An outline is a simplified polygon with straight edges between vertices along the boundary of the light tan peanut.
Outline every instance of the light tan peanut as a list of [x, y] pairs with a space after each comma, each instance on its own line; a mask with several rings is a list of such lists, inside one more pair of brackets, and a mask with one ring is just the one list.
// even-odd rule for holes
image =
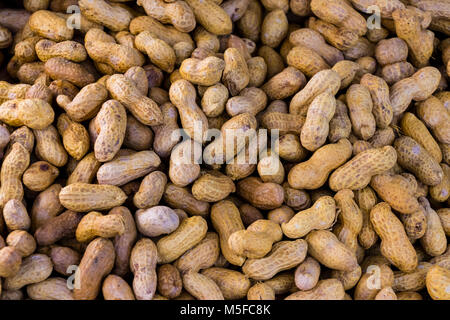
[[30, 156], [27, 150], [19, 143], [14, 143], [9, 154], [5, 158], [2, 164], [0, 176], [1, 185], [0, 192], [0, 206], [4, 207], [9, 200], [14, 199], [21, 201], [24, 195], [23, 186], [21, 180], [22, 175], [28, 166], [30, 161]]
[[79, 161], [88, 151], [90, 144], [89, 136], [87, 131], [84, 126], [70, 119], [67, 114], [61, 114], [58, 118], [57, 124], [57, 128], [62, 138], [64, 147], [67, 151], [70, 156]]
[[20, 99], [25, 98], [26, 93], [30, 88], [31, 86], [27, 84], [11, 84], [5, 81], [0, 81], [0, 102], [3, 102], [2, 103], [7, 100], [16, 99]]
[[374, 229], [381, 238], [381, 253], [393, 264], [401, 270], [407, 272], [411, 272], [417, 267], [418, 259], [415, 251], [408, 239], [403, 226], [400, 221], [392, 212], [390, 207], [387, 203], [383, 202], [373, 207], [370, 214], [370, 219], [373, 225]]
[[265, 61], [267, 66], [267, 77], [270, 78], [281, 72], [285, 67], [282, 56], [276, 51], [272, 48], [266, 45], [265, 46], [261, 46], [258, 51], [258, 55], [262, 57]]
[[425, 197], [420, 197], [419, 200], [420, 203], [425, 210], [425, 213], [427, 224], [426, 232], [420, 241], [422, 246], [426, 252], [428, 254], [432, 256], [438, 256], [444, 253], [447, 247], [447, 241], [444, 230], [438, 215], [431, 207], [429, 202]]
[[364, 273], [355, 289], [354, 298], [356, 300], [374, 300], [376, 296], [382, 288], [389, 287], [393, 286], [394, 279], [394, 275], [392, 271], [388, 265], [375, 263], [369, 266], [366, 272]]
[[397, 297], [397, 300], [423, 300], [423, 299], [420, 293], [408, 291], [404, 291], [406, 292], [398, 292], [396, 293]]
[[240, 91], [239, 95], [231, 98], [227, 100], [226, 106], [226, 110], [229, 115], [233, 117], [239, 114], [245, 113], [249, 113], [253, 115], [257, 114], [264, 109], [267, 105], [267, 97], [263, 90], [256, 88], [246, 88]]
[[55, 13], [50, 11], [44, 10], [39, 10], [32, 14], [28, 23], [32, 31], [36, 33], [45, 38], [58, 42], [72, 39], [75, 30], [69, 28], [66, 23], [66, 20]]
[[426, 275], [429, 270], [432, 266], [432, 264], [425, 262], [420, 262], [415, 270], [411, 273], [407, 273], [399, 271], [394, 272], [394, 281], [392, 287], [394, 290], [403, 292], [404, 291], [418, 291], [422, 290], [425, 286]]
[[266, 257], [258, 259], [248, 259], [245, 263], [242, 269], [247, 276], [255, 280], [267, 280], [271, 278], [279, 272], [290, 269], [298, 265], [305, 259], [308, 245], [305, 240], [301, 239], [293, 241], [281, 241], [274, 245], [271, 252]]
[[222, 83], [217, 83], [207, 89], [203, 95], [201, 102], [202, 109], [206, 116], [211, 117], [219, 116], [223, 111], [227, 102], [229, 95], [228, 90]]
[[198, 178], [200, 174], [199, 156], [201, 155], [201, 145], [197, 142], [193, 140], [189, 139], [185, 139], [173, 148], [170, 158], [169, 167], [169, 177], [172, 183], [180, 187], [184, 187], [190, 184]]
[[109, 161], [113, 159], [120, 148], [124, 140], [126, 131], [126, 114], [125, 109], [122, 104], [114, 100], [109, 100], [104, 103], [93, 122], [96, 128], [97, 137], [94, 144], [94, 149], [95, 157], [98, 161], [103, 162]]
[[206, 138], [206, 132], [208, 128], [208, 123], [205, 115], [195, 102], [196, 94], [195, 89], [191, 83], [185, 80], [179, 80], [172, 84], [169, 91], [170, 98], [172, 102], [177, 108], [179, 112], [182, 126], [186, 133], [194, 140], [198, 142], [203, 142]]
[[31, 220], [29, 216], [25, 206], [21, 201], [14, 199], [10, 199], [5, 205], [3, 209], [3, 216], [5, 223], [7, 227], [10, 231], [19, 230], [28, 230], [31, 224]]
[[292, 294], [287, 297], [286, 300], [343, 300], [345, 295], [345, 291], [343, 285], [339, 280], [333, 279], [323, 280], [319, 281], [316, 287], [310, 290], [306, 291], [300, 291]]
[[226, 65], [224, 60], [214, 56], [210, 56], [202, 60], [194, 58], [189, 58], [184, 60], [181, 64], [179, 71], [182, 78], [187, 80], [195, 84], [206, 86], [216, 85], [220, 80], [223, 72]]
[[414, 191], [408, 181], [402, 175], [397, 175], [379, 174], [372, 178], [370, 185], [377, 193], [380, 198], [388, 203], [392, 208], [401, 213], [408, 214], [413, 213], [419, 209], [419, 204], [416, 197], [414, 195]]
[[243, 274], [237, 271], [216, 267], [213, 267], [202, 270], [201, 274], [209, 278], [214, 281], [222, 292], [223, 296], [226, 300], [235, 300], [245, 298], [249, 289], [251, 284], [248, 278]]
[[308, 108], [312, 101], [319, 95], [326, 92], [334, 96], [338, 91], [341, 85], [341, 81], [340, 77], [338, 73], [332, 70], [322, 70], [314, 75], [302, 90], [297, 93], [292, 99], [289, 107], [290, 113], [294, 114], [298, 114], [306, 116]]
[[54, 277], [53, 278], [49, 278], [41, 282], [32, 284], [27, 287], [27, 293], [29, 297], [33, 300], [74, 300], [73, 295], [69, 288], [67, 286], [67, 282], [64, 278]]
[[426, 29], [426, 26], [421, 25], [422, 15], [425, 13], [412, 7], [406, 7], [408, 8], [399, 9], [392, 12], [392, 17], [394, 20], [396, 32], [399, 38], [405, 40], [408, 45], [410, 58], [415, 66], [419, 68], [427, 65], [432, 53], [433, 49], [434, 33]]
[[335, 233], [340, 241], [355, 252], [357, 252], [359, 246], [357, 237], [361, 230], [362, 229], [363, 219], [361, 211], [354, 199], [354, 193], [348, 189], [344, 189], [337, 192], [334, 198], [336, 202], [337, 207], [340, 212], [338, 218], [339, 224], [334, 230]]
[[311, 208], [299, 212], [290, 219], [289, 222], [282, 223], [281, 227], [285, 235], [290, 238], [300, 238], [308, 234], [312, 230], [317, 230], [328, 229], [336, 222], [336, 205], [333, 199], [330, 197], [325, 196], [318, 199]]
[[265, 61], [262, 57], [256, 56], [258, 57], [253, 57], [247, 60], [247, 64], [249, 73], [249, 81], [248, 86], [251, 87], [260, 87], [264, 82], [266, 78], [267, 72], [267, 65]]
[[45, 161], [38, 161], [30, 165], [23, 175], [23, 182], [26, 187], [31, 190], [36, 191], [43, 191], [52, 184], [59, 174], [59, 170], [57, 168]]
[[272, 48], [278, 47], [282, 40], [286, 37], [288, 30], [288, 21], [285, 13], [282, 9], [278, 9], [272, 11], [267, 14], [263, 20], [261, 27], [261, 40], [263, 44]]
[[394, 108], [391, 104], [389, 93], [389, 88], [385, 80], [379, 77], [369, 74], [365, 74], [361, 79], [361, 84], [368, 89], [371, 95], [373, 103], [373, 108], [372, 110], [377, 126], [381, 128], [386, 128], [392, 121], [394, 113]]
[[305, 291], [313, 289], [318, 283], [321, 270], [320, 264], [313, 258], [308, 257], [295, 269], [295, 284], [300, 290]]
[[30, 284], [37, 283], [43, 281], [49, 277], [51, 273], [53, 268], [51, 260], [46, 255], [42, 254], [33, 254], [23, 260], [19, 270], [15, 275], [7, 278], [4, 282], [4, 288], [7, 290], [15, 290], [20, 289]]
[[227, 261], [235, 265], [242, 266], [246, 258], [233, 252], [229, 245], [228, 241], [232, 233], [240, 230], [244, 230], [244, 226], [242, 222], [238, 208], [230, 201], [224, 200], [226, 201], [221, 201], [213, 205], [211, 209], [211, 220], [214, 227], [219, 234], [221, 251]]
[[264, 257], [272, 248], [273, 243], [280, 241], [282, 237], [281, 227], [273, 221], [261, 219], [254, 222], [248, 226], [247, 230], [240, 230], [232, 233], [228, 239], [228, 245], [233, 252], [238, 255], [247, 257], [251, 259], [256, 259]]
[[361, 66], [357, 63], [352, 61], [346, 60], [342, 60], [335, 64], [332, 68], [332, 70], [336, 71], [339, 75], [341, 79], [341, 89], [347, 88], [350, 85], [354, 82], [359, 78], [357, 78], [362, 71]]
[[335, 113], [333, 117], [329, 123], [329, 128], [328, 141], [335, 143], [341, 139], [348, 138], [352, 130], [352, 127], [348, 112], [347, 106], [338, 99], [336, 102], [336, 108]]
[[229, 48], [224, 52], [224, 56], [225, 66], [223, 72], [222, 80], [224, 84], [228, 89], [231, 95], [234, 96], [238, 95], [241, 90], [245, 88], [248, 84], [250, 79], [249, 76], [249, 72], [247, 64], [244, 58], [238, 49], [234, 48]]
[[91, 20], [96, 23], [103, 25], [110, 29], [114, 31], [119, 31], [127, 29], [130, 23], [132, 16], [126, 9], [119, 6], [113, 6], [105, 1], [101, 0], [80, 0], [79, 4], [81, 12], [87, 19]]
[[271, 149], [266, 149], [266, 155], [261, 155], [259, 161], [257, 165], [257, 170], [259, 175], [261, 179], [264, 183], [276, 183], [280, 184], [284, 181], [285, 175], [285, 171], [282, 163], [279, 158], [278, 154], [277, 154]]
[[172, 137], [172, 132], [178, 129], [178, 125], [177, 121], [178, 117], [177, 109], [169, 102], [162, 104], [161, 109], [163, 116], [163, 124], [161, 125], [151, 127], [155, 134], [153, 146], [154, 150], [161, 158], [165, 158], [169, 156], [172, 149], [178, 142], [178, 139], [167, 139], [167, 135]]
[[105, 87], [98, 83], [94, 83], [86, 86], [82, 88], [80, 92], [71, 100], [69, 96], [63, 95], [58, 95], [56, 100], [58, 104], [64, 109], [72, 120], [79, 122], [84, 121], [90, 119], [96, 115], [102, 104], [107, 99], [108, 93]]
[[162, 114], [160, 109], [154, 101], [142, 95], [132, 81], [121, 75], [117, 74], [110, 77], [107, 81], [107, 88], [114, 99], [115, 99], [122, 103], [133, 115], [137, 119], [142, 123], [146, 125], [158, 125], [162, 123]]
[[103, 282], [102, 288], [102, 292], [105, 300], [135, 300], [134, 294], [131, 288], [125, 280], [120, 277], [112, 274], [107, 276]]
[[202, 25], [206, 30], [214, 34], [223, 35], [231, 33], [232, 29], [232, 23], [231, 19], [228, 15], [225, 10], [211, 0], [204, 1], [192, 0], [186, 0], [187, 4], [191, 7], [194, 12], [195, 17], [198, 23]]
[[431, 297], [435, 300], [449, 300], [449, 294], [447, 289], [449, 284], [449, 279], [450, 277], [448, 269], [442, 267], [435, 265], [437, 266], [433, 266], [427, 274], [426, 280], [426, 284], [427, 290]]
[[320, 18], [339, 27], [355, 31], [360, 36], [365, 34], [367, 30], [367, 25], [364, 19], [348, 2], [340, 0], [333, 1], [313, 0], [311, 2], [311, 8], [312, 12]]
[[119, 156], [108, 162], [100, 166], [99, 170], [97, 172], [97, 179], [99, 184], [115, 185], [120, 186], [145, 175], [153, 171], [159, 166], [161, 162], [158, 155], [152, 151], [142, 151], [129, 155]]
[[374, 300], [397, 300], [397, 297], [394, 291], [391, 287], [386, 287], [382, 289], [376, 295]]
[[319, 72], [326, 69], [330, 69], [330, 67], [321, 56], [312, 49], [302, 45], [295, 45], [289, 52], [286, 58], [287, 64], [298, 69], [302, 72], [308, 77], [312, 77]]
[[221, 4], [221, 6], [230, 17], [232, 21], [233, 22], [234, 22], [240, 19], [246, 11], [249, 3], [249, 0], [241, 1], [232, 0], [228, 0]]
[[78, 182], [83, 183], [91, 183], [95, 177], [98, 169], [101, 164], [95, 157], [95, 152], [90, 152], [92, 153], [87, 154], [84, 158], [80, 160], [73, 171], [70, 175], [67, 181], [67, 185]]
[[[226, 164], [232, 163], [233, 158], [246, 148], [257, 148], [259, 142], [255, 143], [256, 136], [257, 121], [255, 117], [249, 113], [243, 113], [229, 119], [222, 125], [220, 137], [218, 137], [203, 150], [203, 160], [205, 163], [210, 165], [228, 163]], [[245, 152], [240, 155], [245, 157]]]
[[57, 167], [62, 167], [67, 163], [68, 159], [68, 155], [62, 144], [58, 134], [57, 130], [52, 124], [45, 129], [34, 129], [33, 132], [36, 139], [36, 143], [35, 152], [38, 158], [44, 160]]
[[164, 71], [168, 72], [172, 72], [174, 68], [176, 57], [174, 49], [168, 44], [164, 41], [155, 37], [152, 33], [148, 31], [144, 31], [137, 35], [135, 41], [136, 46], [141, 52], [146, 53], [149, 57], [151, 62], [162, 69]]
[[175, 212], [168, 207], [162, 206], [155, 206], [148, 209], [142, 210], [138, 210], [135, 215], [136, 224], [139, 231], [143, 234], [150, 237], [154, 237], [158, 236], [162, 234], [169, 234], [176, 230], [179, 225], [179, 219]]
[[409, 78], [401, 80], [394, 84], [390, 90], [390, 99], [394, 115], [398, 115], [405, 111], [413, 100], [416, 101], [423, 101], [428, 99], [438, 87], [441, 76], [439, 70], [433, 67], [425, 67], [420, 69]]
[[290, 186], [297, 189], [316, 189], [321, 187], [326, 181], [331, 171], [346, 162], [351, 155], [351, 145], [347, 139], [341, 139], [338, 143], [326, 145], [316, 150], [309, 160], [295, 166], [289, 171], [288, 178]]
[[346, 96], [347, 104], [349, 108], [349, 114], [352, 122], [352, 126], [355, 133], [357, 135], [363, 139], [366, 140], [370, 138], [374, 135], [376, 129], [376, 125], [374, 116], [372, 113], [372, 109], [373, 105], [369, 90], [364, 86], [356, 84], [350, 87], [347, 92]]
[[430, 191], [430, 195], [434, 201], [443, 202], [445, 201], [449, 198], [450, 194], [450, 168], [447, 164], [441, 163], [440, 165], [444, 174], [441, 183], [435, 186], [432, 186], [429, 191]]
[[171, 234], [160, 239], [157, 244], [158, 252], [158, 261], [161, 263], [166, 263], [174, 261], [189, 249], [196, 245], [198, 243], [205, 237], [207, 230], [206, 220], [199, 216], [194, 216], [187, 219], [184, 219], [176, 230]]
[[302, 28], [291, 33], [289, 37], [289, 41], [295, 46], [299, 45], [308, 47], [309, 49], [313, 50], [319, 54], [330, 66], [334, 66], [339, 61], [343, 60], [343, 54], [337, 49], [325, 43], [325, 40], [322, 35], [318, 32], [314, 30], [307, 28]]
[[230, 193], [236, 191], [235, 186], [232, 180], [227, 176], [220, 173], [216, 171], [212, 171], [204, 174], [199, 178], [195, 181], [192, 187], [192, 194], [197, 200], [211, 202], [216, 202], [225, 199]]
[[432, 186], [439, 184], [443, 178], [443, 173], [442, 169], [436, 161], [418, 142], [411, 138], [406, 136], [395, 139], [394, 146], [397, 152], [398, 164], [411, 172], [423, 183], [427, 185]]
[[150, 239], [144, 238], [136, 243], [132, 250], [130, 260], [130, 266], [131, 270], [134, 274], [133, 283], [133, 290], [137, 300], [152, 300], [157, 287], [157, 277], [156, 268], [158, 252], [155, 244]]
[[356, 31], [345, 28], [339, 28], [330, 23], [320, 19], [316, 19], [315, 17], [310, 17], [307, 26], [312, 29], [317, 31], [332, 45], [340, 50], [347, 50], [352, 48], [356, 46], [360, 39]]
[[40, 99], [20, 99], [16, 100], [9, 100], [0, 105], [0, 120], [9, 125], [18, 127], [24, 125], [32, 129], [44, 129], [52, 123], [54, 118], [54, 112], [48, 103]]
[[403, 117], [401, 121], [401, 127], [403, 132], [421, 144], [433, 157], [439, 164], [442, 160], [442, 153], [440, 149], [438, 144], [428, 130], [423, 122], [418, 119], [413, 113], [406, 112]]
[[[397, 155], [394, 148], [390, 146], [374, 149], [370, 149], [360, 153], [338, 169], [331, 175], [329, 180], [330, 188], [335, 191], [345, 189], [358, 190], [366, 187], [369, 183], [372, 176], [383, 172], [393, 167], [397, 159]], [[359, 176], [359, 178], [354, 178], [355, 174]]]
[[142, 181], [139, 188], [138, 192], [134, 196], [133, 201], [137, 208], [143, 209], [151, 207], [158, 204], [163, 195], [165, 187], [167, 183], [167, 178], [165, 174], [159, 171], [155, 171], [147, 175]]
[[378, 239], [376, 232], [374, 231], [372, 223], [370, 221], [370, 211], [377, 202], [377, 196], [373, 190], [369, 186], [356, 192], [356, 196], [357, 202], [361, 210], [363, 217], [363, 223], [362, 228], [358, 236], [359, 242], [363, 248], [369, 248], [373, 246]]
[[39, 59], [44, 62], [54, 57], [62, 57], [68, 60], [75, 62], [84, 62], [87, 58], [87, 53], [83, 45], [73, 41], [65, 41], [57, 43], [51, 40], [43, 39], [36, 43], [36, 54]]
[[106, 210], [121, 205], [127, 198], [124, 192], [119, 187], [108, 185], [98, 185], [83, 183], [74, 183], [67, 186], [62, 189], [59, 195], [59, 200], [63, 206], [70, 210], [82, 212], [86, 212], [94, 210]]
[[293, 134], [285, 134], [280, 136], [280, 138], [276, 141], [275, 150], [278, 150], [278, 154], [281, 159], [291, 162], [299, 162], [305, 159], [307, 155], [307, 151], [303, 147], [300, 142], [299, 137]]
[[323, 230], [316, 231], [312, 231], [307, 235], [306, 240], [308, 244], [308, 253], [319, 262], [331, 269], [343, 271], [353, 271], [357, 266], [357, 262], [355, 252], [338, 240], [338, 239], [334, 234], [329, 231]]
[[446, 234], [447, 236], [450, 232], [450, 210], [447, 208], [443, 208], [436, 211], [441, 221], [442, 227], [443, 227]]
[[192, 8], [183, 1], [175, 1], [170, 3], [159, 0], [140, 0], [136, 3], [143, 7], [146, 13], [150, 16], [158, 20], [163, 23], [171, 23], [178, 30], [182, 32], [191, 32], [195, 28], [196, 22]]
[[118, 215], [109, 215], [103, 216], [101, 213], [93, 211], [88, 214], [82, 218], [77, 227], [76, 232], [76, 237], [79, 242], [86, 242], [98, 236], [105, 238], [109, 238], [122, 235], [125, 231], [125, 224], [122, 217]]
[[41, 40], [42, 40], [42, 37], [38, 36], [34, 36], [29, 38], [24, 39], [16, 44], [15, 43], [14, 49], [14, 53], [15, 55], [22, 65], [28, 62], [30, 63], [36, 61], [38, 57], [37, 56], [37, 52], [35, 48], [36, 44]]
[[205, 237], [205, 238], [192, 248], [185, 252], [175, 263], [175, 265], [179, 271], [183, 274], [190, 271], [197, 272], [203, 269], [209, 268], [214, 265], [218, 258], [220, 250], [219, 245], [219, 238], [217, 234], [213, 232], [208, 232]]
[[213, 280], [206, 276], [202, 274], [193, 272], [187, 272], [183, 277], [183, 282], [185, 289], [197, 299], [200, 300], [224, 300], [224, 297], [219, 287]]
[[192, 215], [199, 215], [204, 216], [208, 214], [210, 209], [209, 203], [202, 201], [197, 200], [188, 189], [175, 186], [174, 184], [169, 183], [166, 187], [163, 196], [164, 201], [173, 208], [185, 210], [188, 213]]
[[312, 101], [307, 113], [306, 120], [303, 126], [301, 134], [301, 141], [303, 146], [310, 151], [314, 151], [324, 144], [329, 132], [329, 124], [335, 112], [336, 106], [336, 101], [332, 95], [328, 93], [324, 93], [319, 95]]
[[237, 22], [238, 27], [239, 29], [245, 37], [250, 39], [254, 41], [258, 40], [261, 25], [262, 21], [262, 7], [259, 2], [250, 0], [247, 9], [242, 17]]
[[448, 112], [449, 111], [445, 112], [446, 110], [442, 102], [438, 99], [433, 96], [419, 104], [417, 111], [418, 116], [423, 120], [428, 127], [430, 127], [438, 141], [442, 143], [449, 144], [450, 142], [450, 127], [448, 123], [450, 122], [450, 116]]

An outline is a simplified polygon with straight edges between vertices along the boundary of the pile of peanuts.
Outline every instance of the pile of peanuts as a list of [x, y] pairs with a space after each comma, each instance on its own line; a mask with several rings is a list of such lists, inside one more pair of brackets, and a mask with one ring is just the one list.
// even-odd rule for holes
[[[15, 9], [0, 3], [0, 291], [2, 300], [85, 300], [89, 299], [126, 300], [206, 300], [313, 300], [450, 300], [450, 136], [450, 91], [446, 91], [450, 68], [450, 1], [442, 0], [22, 0]], [[245, 137], [231, 146], [227, 142], [234, 131]], [[256, 134], [266, 128], [267, 136]], [[191, 154], [200, 149], [200, 157]]]

